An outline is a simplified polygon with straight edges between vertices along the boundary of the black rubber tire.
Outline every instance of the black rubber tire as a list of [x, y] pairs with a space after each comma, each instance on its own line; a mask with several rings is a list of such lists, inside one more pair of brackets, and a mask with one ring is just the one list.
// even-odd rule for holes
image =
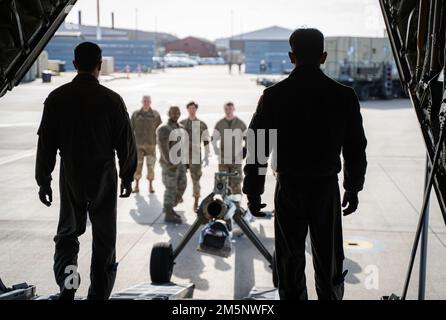
[[150, 263], [150, 274], [151, 280], [153, 284], [165, 284], [170, 282], [173, 271], [174, 264], [173, 257], [173, 249], [171, 244], [163, 242], [164, 243], [156, 243], [153, 247], [151, 252]]
[[271, 265], [272, 271], [272, 277], [274, 288], [278, 288], [278, 278], [276, 266], [276, 254], [274, 250], [272, 257], [272, 261]]

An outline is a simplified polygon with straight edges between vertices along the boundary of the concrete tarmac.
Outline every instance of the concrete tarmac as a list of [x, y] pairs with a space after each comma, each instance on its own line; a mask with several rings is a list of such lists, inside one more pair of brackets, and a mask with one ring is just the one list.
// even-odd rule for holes
[[[425, 151], [419, 126], [409, 100], [401, 100], [370, 101], [361, 103], [366, 133], [369, 143], [367, 151], [369, 164], [365, 188], [360, 194], [360, 206], [357, 213], [343, 219], [346, 257], [345, 268], [349, 270], [346, 281], [345, 299], [376, 299], [391, 293], [401, 294], [403, 283], [422, 199], [425, 161]], [[52, 270], [54, 247], [52, 240], [57, 226], [59, 202], [58, 189], [58, 168], [54, 171], [53, 191], [55, 196], [53, 204], [49, 209], [39, 202], [34, 177], [34, 167], [38, 125], [40, 121], [44, 99], [55, 87], [71, 80], [74, 74], [64, 73], [49, 84], [43, 84], [40, 79], [19, 86], [0, 99], [0, 276], [7, 285], [26, 281], [37, 286], [38, 294], [51, 294], [57, 292]], [[190, 99], [199, 103], [199, 118], [206, 122], [211, 129], [223, 115], [223, 102], [230, 100], [234, 101], [237, 115], [248, 124], [263, 88], [256, 85], [254, 75], [229, 75], [225, 66], [201, 66], [187, 69], [169, 69], [139, 76], [133, 73], [129, 79], [112, 80], [106, 76], [100, 81], [123, 96], [130, 114], [139, 108], [142, 94], [152, 95], [153, 107], [158, 110], [165, 122], [168, 106], [178, 104], [186, 117], [185, 105]], [[118, 202], [118, 231], [117, 256], [119, 267], [114, 292], [150, 280], [148, 270], [151, 246], [157, 241], [170, 241], [178, 243], [195, 217], [192, 207], [193, 202], [190, 177], [183, 203], [177, 209], [184, 218], [185, 223], [177, 226], [165, 224], [161, 213], [163, 190], [160, 169], [158, 164], [156, 168], [155, 194], [150, 195], [144, 180], [140, 193]], [[262, 287], [271, 286], [271, 274], [268, 264], [245, 237], [235, 237], [232, 254], [228, 259], [201, 254], [196, 251], [198, 240], [197, 233], [177, 259], [172, 280], [181, 284], [192, 282], [196, 285], [194, 297], [205, 299], [237, 299], [245, 297], [253, 286]], [[431, 299], [446, 299], [446, 228], [434, 196], [431, 201], [426, 298]], [[91, 229], [88, 225], [87, 232], [81, 238], [79, 261], [82, 280], [79, 295], [86, 295], [89, 283], [88, 275], [91, 255]], [[272, 250], [274, 246], [273, 221], [257, 219], [252, 225], [268, 249]], [[202, 197], [213, 190], [213, 174], [217, 168], [217, 160], [214, 154], [202, 178]], [[310, 245], [307, 247], [307, 280], [310, 298], [316, 299], [314, 287]], [[269, 171], [264, 199], [269, 210], [273, 209], [274, 176]], [[409, 298], [417, 298], [418, 259], [410, 289]]]

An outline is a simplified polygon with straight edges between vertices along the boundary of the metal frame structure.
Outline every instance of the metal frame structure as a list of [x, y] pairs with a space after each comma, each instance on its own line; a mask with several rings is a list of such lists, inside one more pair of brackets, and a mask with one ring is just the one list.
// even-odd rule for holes
[[[253, 231], [249, 225], [244, 218], [245, 210], [240, 207], [238, 203], [236, 203], [236, 209], [234, 214], [232, 218], [251, 242], [262, 255], [270, 265], [272, 269], [273, 256], [266, 248], [262, 243], [258, 237]], [[194, 222], [188, 230], [183, 238], [179, 244], [174, 248], [173, 253], [173, 257], [175, 260], [184, 248], [201, 226], [209, 222], [211, 219], [204, 214], [203, 213], [201, 207], [197, 212], [197, 217]], [[205, 204], [208, 200], [212, 200], [215, 195], [216, 194], [212, 193], [206, 197], [204, 202]]]
[[[262, 243], [255, 233], [254, 233], [249, 224], [245, 219], [246, 210], [241, 207], [239, 202], [232, 200], [227, 192], [227, 177], [238, 176], [238, 173], [217, 172], [215, 175], [216, 179], [214, 191], [205, 198], [201, 203], [197, 211], [197, 217], [193, 225], [191, 226], [186, 235], [178, 246], [174, 251], [174, 258], [176, 258], [195, 232], [199, 229], [200, 226], [217, 219], [228, 220], [232, 220], [236, 223], [251, 242], [267, 261], [272, 269], [273, 257]], [[215, 202], [214, 197], [216, 194], [220, 194], [223, 198], [221, 205], [222, 209], [220, 213], [210, 213], [208, 207], [210, 203]]]
[[[23, 77], [45, 47], [70, 11], [77, 0], [0, 0], [0, 9], [4, 17], [10, 20], [0, 24], [0, 33], [11, 34], [13, 39], [13, 44], [0, 43], [0, 49], [3, 51], [1, 56], [2, 60], [6, 60], [6, 64], [0, 66], [0, 97], [20, 83]], [[12, 22], [14, 26], [13, 30], [7, 22]]]
[[426, 177], [423, 202], [409, 263], [401, 299], [406, 299], [414, 263], [421, 236], [422, 236], [422, 250], [420, 260], [420, 268], [419, 299], [424, 299], [427, 249], [428, 214], [431, 191], [433, 187], [446, 225], [446, 144], [445, 139], [446, 97], [444, 76], [445, 56], [445, 14], [446, 6], [443, 0], [380, 0], [382, 12], [403, 87], [409, 96], [417, 116], [427, 151]]

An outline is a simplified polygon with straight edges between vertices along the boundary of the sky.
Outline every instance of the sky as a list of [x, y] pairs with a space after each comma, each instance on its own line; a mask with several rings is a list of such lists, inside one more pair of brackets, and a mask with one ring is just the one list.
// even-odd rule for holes
[[[105, 0], [100, 0], [100, 18], [102, 26], [111, 27], [111, 11], [115, 16], [115, 27], [167, 32], [182, 38], [190, 35], [214, 40], [218, 38], [225, 37], [276, 25], [291, 29], [304, 26], [318, 28], [327, 36], [383, 36], [385, 28], [378, 2], [373, 0], [225, 0]], [[76, 4], [65, 21], [77, 23], [79, 9], [82, 13], [82, 24], [96, 25], [96, 0], [78, 0]]]

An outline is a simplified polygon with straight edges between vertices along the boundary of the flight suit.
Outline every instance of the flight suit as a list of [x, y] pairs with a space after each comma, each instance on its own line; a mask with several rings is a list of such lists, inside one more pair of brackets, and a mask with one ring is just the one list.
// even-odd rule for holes
[[[228, 184], [233, 194], [241, 194], [241, 183], [243, 179], [242, 163], [243, 157], [243, 141], [247, 139], [245, 135], [247, 128], [244, 122], [236, 117], [229, 121], [224, 118], [217, 122], [215, 126], [212, 141], [214, 148], [219, 156], [219, 171], [224, 171], [229, 173], [238, 172], [240, 176], [233, 177], [229, 177]], [[228, 133], [233, 134], [232, 138]]]
[[[209, 153], [209, 145], [210, 139], [207, 125], [202, 121], [198, 119], [195, 120], [185, 119], [180, 122], [180, 123], [186, 131], [188, 135], [189, 139], [189, 161], [186, 167], [189, 170], [193, 184], [193, 197], [200, 198], [200, 193], [201, 189], [200, 184], [200, 179], [202, 175], [201, 143], [202, 141], [205, 148], [205, 153], [208, 157]], [[194, 130], [194, 125], [197, 126]], [[199, 135], [194, 137], [194, 134]]]
[[[160, 163], [162, 170], [162, 181], [165, 186], [164, 199], [164, 209], [169, 210], [175, 207], [182, 197], [187, 186], [186, 167], [184, 163], [173, 164], [169, 155], [171, 148], [185, 139], [184, 130], [180, 125], [169, 120], [167, 124], [159, 127], [157, 133], [157, 142], [160, 153]], [[172, 131], [177, 129], [181, 129], [180, 134], [183, 134], [179, 141], [169, 141], [169, 137]]]
[[93, 239], [90, 278], [91, 282], [88, 294], [88, 299], [107, 299], [112, 291], [116, 275], [117, 268], [115, 248], [116, 238], [117, 194], [117, 174], [115, 160], [115, 152], [119, 160], [119, 176], [122, 182], [131, 184], [137, 162], [135, 142], [125, 104], [118, 94], [100, 85], [96, 78], [88, 74], [79, 74], [71, 82], [60, 87], [50, 93], [45, 102], [42, 120], [38, 131], [39, 135], [36, 162], [36, 180], [39, 186], [49, 186], [52, 179], [51, 175], [55, 165], [57, 149], [60, 155], [60, 213], [59, 222], [55, 238], [54, 271], [56, 280], [62, 293], [65, 288], [64, 281], [70, 274], [66, 273], [68, 266], [77, 266], [79, 247], [78, 237], [85, 233], [88, 213], [91, 222]]
[[156, 110], [150, 109], [149, 111], [145, 111], [141, 108], [133, 113], [131, 119], [132, 128], [135, 135], [138, 158], [138, 163], [134, 178], [136, 180], [141, 179], [142, 168], [144, 163], [144, 159], [146, 159], [147, 175], [147, 180], [154, 180], [154, 171], [156, 160], [156, 131], [161, 123], [161, 118], [159, 114]]
[[[346, 191], [359, 192], [363, 187], [367, 164], [365, 151], [367, 142], [364, 132], [358, 99], [352, 88], [344, 86], [324, 75], [320, 68], [309, 64], [296, 67], [288, 78], [265, 90], [250, 124], [255, 133], [250, 139], [259, 140], [258, 129], [277, 130], [277, 145], [266, 148], [265, 157], [274, 154], [277, 180], [275, 195], [275, 238], [276, 262], [280, 299], [307, 299], [305, 272], [305, 241], [309, 229], [310, 234], [317, 295], [319, 299], [342, 299], [344, 291], [344, 275], [343, 264], [344, 256], [342, 235], [341, 206], [337, 175], [342, 168], [340, 154], [343, 158], [344, 187]], [[265, 176], [264, 171], [267, 165], [259, 160], [258, 155], [248, 150], [247, 164], [244, 169], [245, 176], [243, 188], [244, 193], [251, 196], [260, 196], [264, 191]], [[249, 140], [249, 146], [259, 142]]]

